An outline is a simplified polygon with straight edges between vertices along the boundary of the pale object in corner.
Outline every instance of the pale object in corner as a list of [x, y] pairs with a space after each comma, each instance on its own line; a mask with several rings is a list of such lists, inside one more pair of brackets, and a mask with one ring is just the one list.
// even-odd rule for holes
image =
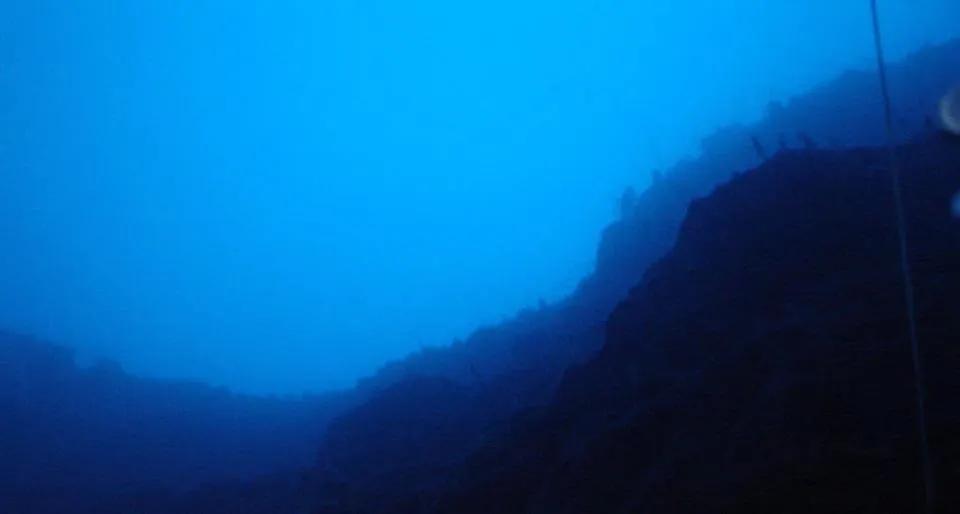
[[939, 116], [944, 129], [956, 135], [960, 135], [960, 86], [957, 86], [946, 94], [941, 100], [939, 106]]
[[[960, 136], [960, 86], [957, 86], [946, 94], [941, 100], [939, 106], [939, 116], [944, 129], [952, 134]], [[952, 214], [956, 217], [960, 217], [960, 191], [953, 198], [951, 205]]]

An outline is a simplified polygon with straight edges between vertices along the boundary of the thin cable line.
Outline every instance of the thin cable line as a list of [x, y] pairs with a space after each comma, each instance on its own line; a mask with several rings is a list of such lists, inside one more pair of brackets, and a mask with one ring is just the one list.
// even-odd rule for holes
[[870, 0], [876, 58], [884, 109], [888, 153], [891, 165], [891, 172], [897, 219], [901, 269], [908, 321], [915, 385], [918, 425], [920, 437], [923, 479], [925, 487], [925, 514], [935, 514], [934, 478], [929, 447], [925, 401], [926, 396], [917, 330], [914, 288], [908, 250], [908, 240], [901, 186], [901, 173], [893, 128], [892, 113], [881, 34], [878, 17], [877, 0]]

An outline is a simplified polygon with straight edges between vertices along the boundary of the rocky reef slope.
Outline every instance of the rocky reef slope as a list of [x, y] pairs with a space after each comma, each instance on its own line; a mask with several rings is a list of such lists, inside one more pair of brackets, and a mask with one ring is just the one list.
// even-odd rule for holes
[[[674, 249], [656, 263], [608, 319], [605, 345], [596, 358], [568, 373], [553, 404], [534, 420], [472, 457], [458, 491], [444, 502], [439, 512], [662, 513], [727, 512], [914, 512], [922, 505], [921, 462], [909, 339], [888, 158], [883, 150], [785, 152], [691, 205]], [[960, 509], [954, 486], [960, 482], [960, 402], [960, 345], [960, 294], [960, 221], [950, 217], [950, 197], [960, 186], [960, 144], [928, 138], [900, 149], [918, 323], [938, 499], [944, 512]]]

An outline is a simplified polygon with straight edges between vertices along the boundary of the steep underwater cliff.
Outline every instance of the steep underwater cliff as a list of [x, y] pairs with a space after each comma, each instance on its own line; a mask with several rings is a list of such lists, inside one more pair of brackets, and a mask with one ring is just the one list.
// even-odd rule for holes
[[[828, 85], [771, 110], [757, 126], [726, 128], [704, 141], [703, 155], [697, 160], [680, 162], [641, 195], [632, 212], [605, 229], [598, 252], [596, 269], [566, 301], [491, 329], [485, 329], [447, 355], [472, 349], [481, 353], [490, 343], [515, 350], [546, 347], [529, 368], [516, 373], [483, 370], [493, 377], [475, 384], [474, 409], [497, 413], [480, 428], [487, 437], [463, 438], [477, 448], [514, 424], [535, 423], [538, 411], [552, 394], [562, 372], [589, 357], [606, 340], [602, 353], [585, 369], [594, 369], [619, 343], [609, 330], [625, 307], [620, 305], [609, 323], [606, 316], [634, 284], [645, 289], [644, 270], [673, 247], [671, 255], [683, 250], [685, 242], [728, 231], [767, 230], [765, 223], [778, 220], [785, 235], [795, 231], [791, 224], [803, 221], [808, 210], [853, 208], [823, 179], [856, 181], [861, 174], [886, 178], [887, 162], [882, 151], [853, 147], [857, 144], [880, 146], [883, 136], [875, 76], [868, 72], [849, 72]], [[940, 96], [951, 84], [946, 64], [960, 60], [960, 40], [923, 50], [892, 70], [898, 86], [894, 100], [904, 108], [901, 136], [927, 141], [927, 147], [912, 147], [908, 158], [912, 167], [940, 152], [943, 159], [952, 159], [931, 134], [927, 122]], [[745, 258], [740, 261], [720, 261], [727, 240], [682, 255], [701, 259], [683, 277], [689, 281], [685, 297], [665, 297], [653, 304], [697, 309], [697, 301], [723, 294], [726, 286], [749, 290], [753, 280], [770, 281], [758, 275], [736, 275], [743, 285], [699, 283], [696, 273], [737, 273], [767, 270], [782, 263], [762, 247], [739, 248]], [[430, 471], [384, 455], [377, 471], [360, 480], [375, 489], [394, 490], [388, 476], [404, 471], [421, 478], [410, 486], [429, 502], [450, 468]], [[629, 404], [632, 398], [612, 371], [601, 367], [593, 382], [574, 388], [568, 376], [558, 401], [580, 393], [585, 409], [602, 406], [607, 395]], [[705, 217], [699, 211], [721, 199], [733, 206], [732, 193], [750, 209], [751, 202], [773, 202], [764, 211], [750, 210], [731, 220], [720, 211]], [[680, 358], [695, 360], [695, 349], [709, 356], [714, 348], [651, 343], [653, 348], [667, 347]], [[678, 332], [696, 327], [696, 318], [669, 313], [659, 322]], [[336, 444], [341, 461], [353, 446], [360, 456], [369, 438], [340, 438]], [[792, 198], [796, 170], [808, 168], [821, 171], [801, 174], [812, 198]], [[796, 134], [805, 134], [809, 143], [825, 149], [777, 150], [776, 143], [785, 134], [793, 147], [802, 146]], [[390, 394], [413, 404], [422, 393], [416, 386], [400, 384]], [[524, 461], [538, 446], [515, 445], [503, 459]], [[838, 227], [827, 222], [822, 233], [807, 233], [809, 247], [824, 242], [816, 238], [833, 238]], [[750, 143], [752, 136], [764, 142], [773, 159], [764, 163]], [[652, 379], [657, 368], [630, 368], [631, 380]], [[410, 375], [433, 373], [415, 358], [408, 362]], [[714, 313], [716, 326], [707, 323], [706, 334], [722, 331], [725, 313]], [[589, 431], [605, 425], [588, 416], [575, 431]], [[370, 506], [376, 511], [397, 498], [386, 494]], [[892, 206], [888, 204], [878, 219], [892, 221]], [[416, 420], [406, 417], [403, 430], [415, 430]], [[877, 254], [896, 257], [896, 249], [882, 248]], [[399, 418], [379, 417], [382, 426]], [[714, 228], [696, 234], [697, 224]], [[690, 332], [689, 339], [703, 339], [704, 334]], [[390, 437], [399, 445], [418, 443]], [[338, 432], [352, 432], [345, 421]], [[848, 232], [839, 239], [853, 238], [858, 232]], [[577, 407], [568, 402], [566, 409], [573, 413]], [[622, 355], [624, 362], [633, 362], [633, 356]], [[563, 355], [573, 347], [575, 358]], [[802, 256], [802, 246], [790, 248]], [[815, 264], [807, 256], [801, 264]], [[727, 262], [724, 270], [711, 268]], [[528, 384], [537, 384], [531, 396]], [[802, 219], [787, 218], [792, 212]], [[463, 407], [451, 405], [451, 412]]]
[[[883, 150], [859, 151], [804, 151], [784, 153], [692, 204], [675, 247], [650, 270], [608, 319], [606, 345], [594, 360], [569, 372], [554, 403], [539, 418], [474, 456], [467, 468], [465, 486], [438, 510], [442, 512], [661, 512], [912, 512], [922, 506], [921, 466], [908, 333], [887, 156]], [[956, 346], [960, 303], [960, 224], [949, 212], [950, 195], [960, 186], [960, 145], [929, 139], [903, 147], [904, 185], [930, 425], [939, 500], [944, 513], [960, 508], [953, 485], [960, 483], [960, 446], [953, 435], [960, 431], [960, 347]]]

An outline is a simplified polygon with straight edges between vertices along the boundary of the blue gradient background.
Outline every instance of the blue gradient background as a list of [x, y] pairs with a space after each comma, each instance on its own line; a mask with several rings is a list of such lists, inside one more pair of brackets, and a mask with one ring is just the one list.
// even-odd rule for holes
[[[644, 188], [650, 171], [696, 151], [698, 139], [723, 123], [755, 119], [770, 99], [785, 99], [852, 67], [873, 66], [867, 1], [705, 0], [643, 1], [235, 0], [11, 0], [0, 9], [0, 325], [76, 345], [84, 356], [109, 355], [135, 374], [204, 380], [244, 391], [285, 393], [339, 387], [422, 345], [441, 345], [527, 306], [566, 295], [591, 268], [600, 229], [613, 218], [622, 187]], [[881, 1], [891, 58], [960, 33], [960, 3], [953, 0]]]

